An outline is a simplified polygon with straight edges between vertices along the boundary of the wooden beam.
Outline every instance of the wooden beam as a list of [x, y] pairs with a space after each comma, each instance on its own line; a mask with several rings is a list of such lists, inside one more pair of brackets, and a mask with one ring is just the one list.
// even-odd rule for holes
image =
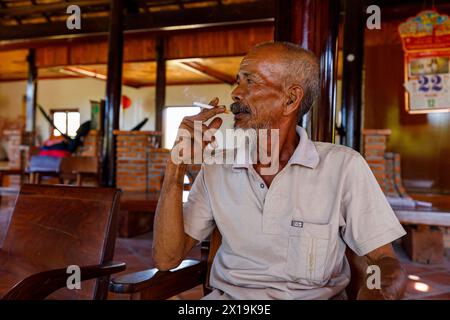
[[[156, 109], [155, 126], [155, 130], [162, 132], [163, 126], [163, 119], [162, 115], [165, 104], [166, 88], [166, 70], [165, 47], [165, 43], [164, 38], [161, 37], [157, 39], [156, 48], [156, 59], [157, 67], [156, 74], [155, 103]], [[159, 143], [161, 144], [163, 140], [163, 135], [161, 135]]]
[[[51, 23], [52, 22], [49, 14], [45, 12], [42, 13], [45, 18], [46, 18], [47, 22]], [[34, 6], [39, 5], [36, 2], [36, 0], [31, 0], [31, 1]], [[15, 18], [20, 20], [19, 21], [21, 20], [18, 18], [17, 17]], [[21, 24], [21, 23], [22, 22], [18, 23]]]
[[[185, 9], [181, 15], [179, 11], [164, 11], [133, 15], [127, 15], [124, 20], [124, 27], [126, 31], [162, 31], [187, 29], [216, 26], [226, 26], [236, 24], [249, 24], [257, 22], [269, 21], [273, 21], [273, 0], [263, 0], [261, 1], [240, 4], [226, 5], [212, 7]], [[16, 26], [0, 26], [0, 45], [32, 39], [48, 39], [71, 38], [89, 34], [101, 35], [107, 32], [109, 17], [99, 17], [97, 18], [87, 18], [83, 19], [83, 27], [79, 30], [68, 30], [65, 21], [49, 23], [31, 24]]]
[[122, 74], [124, 38], [123, 31], [123, 16], [124, 0], [112, 0], [111, 4], [109, 40], [108, 59], [106, 90], [105, 115], [105, 124], [104, 141], [102, 159], [102, 184], [106, 187], [115, 187], [116, 181], [116, 141], [114, 131], [119, 129], [119, 119], [121, 100], [121, 96]]
[[290, 13], [293, 7], [293, 3], [292, 0], [277, 0], [276, 4], [275, 25], [274, 36], [275, 41], [286, 41], [295, 43], [299, 42], [293, 37], [293, 30], [294, 28], [293, 23], [294, 15]]
[[26, 133], [26, 144], [33, 146], [35, 145], [36, 125], [36, 116], [37, 94], [37, 83], [38, 71], [36, 65], [35, 49], [30, 49], [29, 54], [27, 58], [28, 66], [28, 78], [26, 90], [26, 125], [25, 129]]
[[363, 8], [365, 8], [364, 0], [359, 1], [345, 0], [344, 36], [343, 53], [344, 58], [343, 67], [342, 94], [342, 105], [341, 112], [342, 116], [341, 133], [343, 136], [343, 144], [360, 152], [361, 142], [362, 108], [362, 80], [364, 53], [364, 39], [365, 21], [363, 13]]
[[30, 6], [14, 6], [0, 9], [0, 17], [21, 16], [36, 14], [45, 14], [58, 12], [61, 13], [66, 13], [66, 10], [69, 5], [74, 4], [82, 8], [97, 6], [109, 6], [110, 0], [82, 0], [72, 3], [65, 2], [59, 3], [41, 4], [37, 4]]
[[[85, 68], [76, 66], [66, 66], [68, 67], [63, 67], [62, 69], [71, 73], [74, 73], [83, 77], [93, 78], [96, 79], [103, 80], [107, 80], [107, 75], [101, 73], [95, 72]], [[138, 88], [142, 86], [140, 84], [123, 78], [121, 83], [125, 86], [133, 87], [134, 88]]]
[[187, 70], [191, 71], [195, 71], [199, 72], [199, 73], [210, 77], [230, 85], [233, 85], [235, 82], [235, 77], [231, 76], [204, 65], [199, 62], [195, 61], [184, 61], [186, 62], [182, 62], [178, 65], [184, 66]]

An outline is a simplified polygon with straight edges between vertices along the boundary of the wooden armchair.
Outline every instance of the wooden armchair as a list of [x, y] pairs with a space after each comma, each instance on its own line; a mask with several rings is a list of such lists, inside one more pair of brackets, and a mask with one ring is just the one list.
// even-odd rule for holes
[[[120, 199], [120, 191], [116, 189], [92, 188], [25, 184], [20, 190], [3, 246], [0, 250], [0, 298], [8, 300], [43, 299], [48, 296], [52, 299], [103, 299], [107, 297], [109, 278], [111, 274], [125, 270], [125, 264], [112, 262], [115, 243], [118, 208]], [[72, 274], [67, 272], [67, 267], [75, 264], [80, 267], [80, 281], [89, 280], [81, 283], [81, 289], [69, 290], [66, 286], [68, 279]]]
[[[204, 294], [208, 294], [211, 290], [209, 286], [209, 274], [214, 257], [221, 243], [221, 236], [217, 228], [213, 232], [209, 241], [203, 241], [201, 249], [201, 261], [195, 260], [184, 260], [177, 268], [170, 271], [162, 272], [155, 268], [147, 270], [129, 274], [112, 279], [110, 283], [110, 291], [117, 293], [130, 294], [132, 299], [153, 300], [158, 300], [167, 299], [202, 284]], [[346, 255], [350, 264], [352, 277], [350, 283], [346, 289], [348, 298], [352, 300], [356, 299], [359, 288], [366, 284], [366, 276], [367, 264], [363, 257], [359, 257], [351, 251], [347, 250]]]

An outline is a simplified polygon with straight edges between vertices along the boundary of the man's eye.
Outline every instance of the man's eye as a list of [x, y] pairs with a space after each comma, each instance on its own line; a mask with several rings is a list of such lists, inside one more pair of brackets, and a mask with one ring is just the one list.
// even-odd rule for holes
[[252, 84], [253, 83], [252, 79], [247, 78], [247, 82], [248, 84]]

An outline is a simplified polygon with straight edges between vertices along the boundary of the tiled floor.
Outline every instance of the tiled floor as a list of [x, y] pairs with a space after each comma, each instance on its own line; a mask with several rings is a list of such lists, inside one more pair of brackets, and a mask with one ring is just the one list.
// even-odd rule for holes
[[405, 299], [413, 300], [417, 299], [444, 300], [450, 300], [450, 258], [446, 256], [444, 263], [440, 264], [427, 265], [411, 262], [402, 249], [396, 246], [396, 251], [404, 267], [408, 274], [409, 280], [407, 290], [405, 295]]

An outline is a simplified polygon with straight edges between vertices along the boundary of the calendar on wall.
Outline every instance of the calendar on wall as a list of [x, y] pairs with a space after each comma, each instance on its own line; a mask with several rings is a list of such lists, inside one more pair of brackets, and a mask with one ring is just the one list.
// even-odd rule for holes
[[427, 11], [423, 11], [414, 17], [410, 18], [399, 26], [399, 31], [402, 41], [404, 53], [405, 93], [405, 106], [409, 113], [450, 112], [450, 21], [449, 16], [440, 14], [433, 10]]

